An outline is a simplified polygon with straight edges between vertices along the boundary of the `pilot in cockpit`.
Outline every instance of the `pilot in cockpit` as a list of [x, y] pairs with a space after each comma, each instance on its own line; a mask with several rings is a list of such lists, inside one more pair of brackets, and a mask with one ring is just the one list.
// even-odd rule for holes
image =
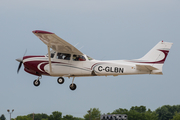
[[70, 54], [65, 54], [67, 55], [63, 58], [66, 60], [70, 60]]

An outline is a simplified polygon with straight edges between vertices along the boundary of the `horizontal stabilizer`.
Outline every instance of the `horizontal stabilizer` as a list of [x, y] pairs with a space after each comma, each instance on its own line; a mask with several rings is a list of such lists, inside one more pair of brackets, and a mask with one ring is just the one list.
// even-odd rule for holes
[[136, 65], [136, 68], [137, 70], [146, 71], [158, 70], [158, 69], [150, 65]]

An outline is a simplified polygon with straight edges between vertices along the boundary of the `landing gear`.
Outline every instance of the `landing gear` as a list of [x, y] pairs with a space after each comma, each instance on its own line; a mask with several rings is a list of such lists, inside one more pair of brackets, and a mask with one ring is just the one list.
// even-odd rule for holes
[[76, 88], [76, 84], [72, 83], [74, 84], [70, 84], [69, 88], [72, 90], [75, 90]]
[[40, 85], [40, 81], [36, 79], [37, 80], [34, 80], [33, 84], [35, 85], [33, 86], [37, 86], [36, 87]]
[[[33, 86], [37, 86], [36, 87], [40, 85], [40, 80], [42, 77], [43, 76], [39, 76], [38, 79], [34, 80], [33, 84], [35, 85]], [[71, 84], [70, 84], [69, 88], [72, 90], [75, 90], [77, 87], [75, 83], [73, 83], [74, 82], [74, 78], [75, 78], [74, 76]], [[59, 84], [63, 84], [64, 82], [64, 78], [63, 77], [59, 77], [57, 80], [57, 81]]]
[[57, 81], [59, 84], [63, 84], [64, 82], [64, 78], [63, 77], [59, 77], [57, 80]]
[[69, 86], [71, 90], [75, 90], [77, 86], [76, 85], [74, 82], [73, 84], [74, 80], [75, 77], [73, 77], [72, 84], [69, 85], [71, 86]]
[[33, 86], [37, 86], [36, 87], [40, 85], [40, 83], [39, 79], [43, 78], [41, 77], [43, 76], [39, 76], [38, 79], [34, 80], [33, 84], [35, 85]]

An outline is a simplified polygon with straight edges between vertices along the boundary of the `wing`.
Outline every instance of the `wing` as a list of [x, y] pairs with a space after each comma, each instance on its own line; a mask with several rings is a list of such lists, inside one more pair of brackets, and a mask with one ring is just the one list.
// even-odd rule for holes
[[81, 52], [76, 48], [72, 45], [67, 42], [53, 33], [45, 31], [37, 30], [33, 31], [33, 33], [43, 42], [48, 46], [52, 48], [55, 51], [63, 53], [70, 53], [70, 54], [72, 53], [80, 55], [83, 55], [83, 53]]

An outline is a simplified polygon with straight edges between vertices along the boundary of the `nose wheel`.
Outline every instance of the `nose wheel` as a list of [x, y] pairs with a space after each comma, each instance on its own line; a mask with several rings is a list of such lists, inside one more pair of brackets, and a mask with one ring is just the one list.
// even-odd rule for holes
[[39, 76], [38, 79], [34, 80], [33, 84], [35, 85], [33, 86], [37, 86], [36, 87], [40, 85], [40, 83], [39, 79], [43, 78], [41, 77], [43, 76]]
[[37, 80], [34, 80], [33, 84], [35, 85], [33, 86], [37, 86], [36, 87], [40, 85], [40, 81], [36, 79]]

